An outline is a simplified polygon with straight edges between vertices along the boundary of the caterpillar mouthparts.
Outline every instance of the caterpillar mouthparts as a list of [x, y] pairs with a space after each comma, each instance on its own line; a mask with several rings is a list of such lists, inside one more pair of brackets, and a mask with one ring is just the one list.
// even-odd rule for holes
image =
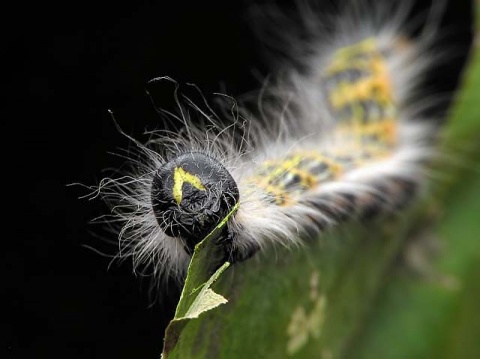
[[239, 190], [235, 181], [227, 169], [215, 159], [199, 152], [190, 152], [179, 155], [167, 162], [156, 171], [153, 178], [151, 190], [151, 199], [154, 214], [160, 227], [168, 236], [180, 238], [187, 253], [191, 255], [196, 244], [209, 234], [231, 210], [239, 200]]

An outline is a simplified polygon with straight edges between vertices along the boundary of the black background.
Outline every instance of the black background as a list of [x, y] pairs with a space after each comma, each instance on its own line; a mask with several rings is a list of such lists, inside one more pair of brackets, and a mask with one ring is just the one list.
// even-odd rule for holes
[[[111, 259], [100, 255], [84, 246], [91, 246], [105, 253], [115, 253], [115, 246], [98, 239], [98, 228], [88, 222], [107, 210], [100, 201], [78, 200], [87, 192], [80, 187], [66, 187], [68, 183], [78, 182], [90, 185], [98, 183], [105, 168], [122, 166], [123, 161], [107, 152], [129, 147], [128, 140], [117, 131], [106, 109], [112, 109], [122, 129], [142, 141], [143, 130], [159, 127], [159, 118], [145, 93], [146, 82], [153, 77], [167, 75], [182, 83], [195, 82], [207, 97], [213, 92], [221, 90], [235, 96], [260, 87], [254, 72], [266, 75], [269, 71], [262, 55], [263, 45], [256, 40], [248, 20], [247, 11], [251, 1], [225, 1], [221, 3], [190, 1], [165, 2], [157, 1], [124, 3], [83, 1], [79, 2], [20, 4], [3, 14], [13, 20], [12, 26], [4, 30], [8, 40], [3, 44], [8, 94], [5, 98], [13, 111], [3, 113], [4, 210], [10, 215], [4, 224], [2, 259], [7, 279], [0, 296], [7, 299], [6, 312], [7, 337], [1, 343], [9, 358], [50, 358], [54, 357], [83, 358], [157, 358], [161, 350], [163, 331], [172, 314], [178, 293], [173, 286], [153, 305], [148, 293], [149, 281], [132, 275], [131, 262], [109, 264]], [[469, 40], [470, 2], [451, 0], [443, 20], [449, 35], [445, 41], [459, 53], [464, 53]], [[464, 57], [458, 55], [431, 76], [431, 82], [442, 92], [454, 87]], [[173, 102], [171, 89], [155, 91], [155, 101], [167, 109]], [[430, 2], [421, 0], [415, 10], [425, 9]], [[283, 1], [285, 8], [293, 7], [289, 1]]]

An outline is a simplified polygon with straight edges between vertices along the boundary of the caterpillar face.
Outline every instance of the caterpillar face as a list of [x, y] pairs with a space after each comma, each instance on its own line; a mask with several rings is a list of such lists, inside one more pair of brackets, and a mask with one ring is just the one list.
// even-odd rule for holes
[[185, 249], [191, 255], [196, 244], [209, 234], [229, 212], [239, 199], [239, 191], [235, 181], [225, 167], [212, 158], [201, 153], [189, 152], [178, 156], [169, 161], [157, 170], [154, 176], [151, 191], [151, 200], [154, 213], [160, 227], [168, 236], [181, 238]]

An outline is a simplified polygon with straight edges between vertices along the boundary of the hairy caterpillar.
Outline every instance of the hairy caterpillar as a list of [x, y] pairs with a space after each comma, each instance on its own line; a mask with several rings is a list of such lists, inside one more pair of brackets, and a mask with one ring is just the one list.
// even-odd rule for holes
[[[341, 15], [324, 27], [315, 11], [302, 11], [302, 17], [306, 38], [293, 35], [289, 38], [291, 55], [301, 65], [285, 64], [285, 75], [272, 85], [266, 85], [261, 106], [262, 120], [240, 110], [241, 115], [232, 110], [230, 125], [223, 127], [212, 110], [195, 105], [187, 99], [185, 107], [179, 100], [179, 115], [171, 114], [185, 125], [184, 133], [156, 132], [147, 145], [136, 142], [139, 158], [132, 158], [132, 171], [120, 178], [103, 180], [97, 190], [114, 209], [114, 221], [122, 223], [119, 237], [124, 251], [120, 256], [132, 256], [136, 265], [153, 264], [155, 274], [182, 278], [194, 248], [233, 208], [238, 208], [216, 240], [223, 249], [225, 259], [233, 262], [247, 259], [272, 242], [287, 246], [299, 243], [304, 236], [314, 236], [328, 228], [349, 220], [361, 220], [396, 211], [406, 206], [422, 188], [428, 174], [427, 163], [435, 153], [432, 143], [436, 135], [436, 126], [422, 116], [423, 100], [415, 100], [416, 90], [429, 63], [429, 49], [432, 43], [437, 17], [433, 14], [420, 36], [412, 40], [402, 29], [409, 13], [406, 5], [383, 6], [368, 4]], [[200, 125], [191, 118], [191, 108], [195, 116], [203, 118], [204, 124]]]

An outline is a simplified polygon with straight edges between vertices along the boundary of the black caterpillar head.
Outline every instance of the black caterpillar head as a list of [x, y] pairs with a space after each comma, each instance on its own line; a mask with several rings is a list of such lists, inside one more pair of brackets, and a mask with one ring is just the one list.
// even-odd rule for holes
[[195, 245], [211, 232], [226, 216], [239, 200], [239, 191], [236, 183], [226, 168], [217, 161], [202, 153], [190, 152], [178, 156], [169, 161], [157, 170], [153, 179], [151, 197], [154, 214], [162, 230], [169, 236], [182, 238], [187, 252], [192, 255]]

